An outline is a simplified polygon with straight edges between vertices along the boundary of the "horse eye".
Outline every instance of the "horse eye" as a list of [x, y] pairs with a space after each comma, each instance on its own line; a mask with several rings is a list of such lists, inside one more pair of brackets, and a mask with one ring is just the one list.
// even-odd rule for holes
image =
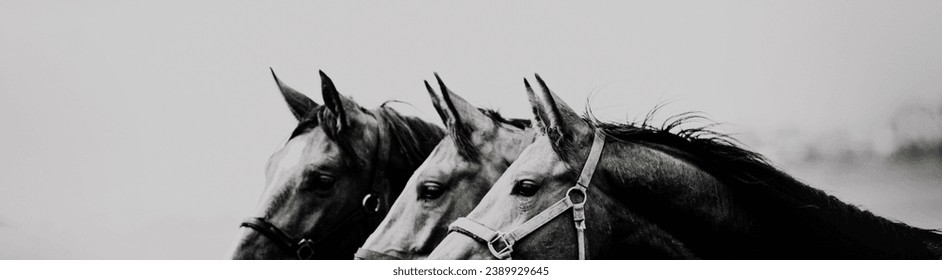
[[440, 184], [432, 182], [428, 182], [421, 185], [418, 190], [418, 195], [419, 199], [427, 200], [431, 200], [436, 199], [443, 195], [444, 189]]
[[309, 176], [307, 180], [306, 187], [312, 190], [321, 191], [325, 191], [329, 190], [333, 187], [335, 180], [333, 177], [326, 175], [318, 174], [314, 174]]
[[517, 195], [528, 197], [532, 196], [541, 188], [532, 181], [528, 180], [522, 180], [517, 182], [516, 182], [512, 190], [512, 194]]

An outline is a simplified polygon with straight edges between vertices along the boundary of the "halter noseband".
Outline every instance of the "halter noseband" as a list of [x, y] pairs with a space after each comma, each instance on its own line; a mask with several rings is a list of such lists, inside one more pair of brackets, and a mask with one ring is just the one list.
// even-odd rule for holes
[[[295, 251], [298, 259], [303, 260], [309, 259], [315, 255], [315, 246], [321, 244], [334, 233], [350, 225], [359, 225], [354, 221], [359, 221], [363, 215], [371, 215], [380, 212], [384, 204], [381, 195], [384, 188], [390, 184], [385, 177], [385, 169], [388, 161], [390, 146], [386, 123], [381, 114], [374, 114], [379, 123], [378, 136], [378, 148], [375, 160], [376, 166], [371, 182], [372, 190], [363, 197], [359, 209], [350, 214], [338, 224], [325, 233], [317, 242], [307, 238], [296, 238], [286, 233], [263, 217], [253, 217], [245, 219], [239, 226], [250, 228], [260, 233], [279, 244], [282, 248]], [[378, 183], [377, 180], [384, 180]]]
[[[587, 200], [587, 190], [599, 161], [605, 142], [605, 138], [603, 134], [596, 132], [590, 152], [579, 178], [575, 185], [567, 190], [566, 196], [543, 211], [512, 230], [506, 231], [494, 230], [482, 224], [465, 217], [458, 219], [449, 226], [449, 231], [464, 234], [481, 243], [486, 243], [493, 256], [499, 259], [511, 259], [510, 255], [513, 251], [513, 246], [516, 242], [525, 237], [571, 208], [573, 214], [574, 226], [577, 232], [578, 251], [579, 259], [583, 261], [586, 257], [586, 249], [584, 232], [586, 228], [585, 222], [586, 218], [584, 205]], [[573, 195], [576, 191], [582, 198], [578, 201], [573, 201]]]

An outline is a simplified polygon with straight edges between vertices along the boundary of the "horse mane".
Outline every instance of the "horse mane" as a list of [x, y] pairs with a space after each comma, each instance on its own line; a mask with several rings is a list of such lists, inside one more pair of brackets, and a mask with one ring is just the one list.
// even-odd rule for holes
[[[480, 152], [474, 144], [472, 140], [472, 132], [464, 125], [455, 125], [449, 127], [449, 132], [452, 136], [452, 140], [456, 145], [459, 155], [468, 160], [477, 160], [480, 156]], [[505, 118], [500, 113], [495, 110], [483, 108], [477, 108], [480, 112], [486, 116], [497, 126], [508, 125], [520, 129], [525, 129], [531, 125], [531, 121], [527, 119]]]
[[396, 161], [396, 163], [387, 163], [389, 170], [386, 174], [390, 179], [393, 188], [403, 189], [407, 181], [412, 174], [425, 160], [444, 135], [443, 129], [436, 125], [413, 116], [403, 116], [385, 103], [374, 112], [381, 115], [389, 130], [390, 142], [390, 161]]
[[[941, 253], [942, 237], [937, 230], [928, 230], [914, 227], [877, 216], [870, 212], [845, 203], [821, 190], [810, 187], [775, 167], [762, 155], [739, 146], [737, 141], [728, 135], [710, 130], [716, 123], [694, 128], [680, 129], [688, 122], [698, 120], [710, 121], [698, 112], [684, 113], [670, 117], [659, 128], [650, 124], [653, 116], [659, 105], [649, 112], [641, 123], [604, 123], [594, 117], [589, 109], [583, 119], [611, 139], [642, 144], [651, 143], [647, 147], [664, 151], [665, 147], [687, 154], [686, 159], [728, 186], [735, 202], [742, 203], [748, 215], [756, 219], [757, 226], [762, 228], [761, 234], [773, 235], [780, 234], [783, 248], [795, 250], [798, 246], [791, 248], [783, 247], [804, 242], [829, 244], [853, 251], [854, 256], [876, 258], [897, 257], [901, 258], [923, 257]], [[814, 232], [804, 232], [810, 229]]]
[[498, 111], [490, 109], [482, 108], [477, 109], [498, 124], [505, 124], [510, 125], [519, 129], [525, 129], [531, 126], [531, 121], [528, 119], [522, 119], [512, 118], [508, 119], [502, 116]]

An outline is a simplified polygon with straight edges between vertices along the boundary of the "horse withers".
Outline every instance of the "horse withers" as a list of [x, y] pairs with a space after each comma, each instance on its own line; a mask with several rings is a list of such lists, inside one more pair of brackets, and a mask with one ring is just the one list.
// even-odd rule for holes
[[356, 259], [424, 259], [446, 235], [450, 223], [471, 211], [502, 173], [537, 135], [528, 120], [505, 119], [496, 112], [475, 107], [447, 88], [436, 73], [441, 92], [440, 98], [426, 81], [425, 85], [435, 108], [449, 132], [425, 161], [415, 172], [385, 218], [357, 252]]
[[291, 111], [299, 123], [284, 146], [270, 157], [266, 170], [266, 187], [256, 210], [256, 217], [244, 220], [238, 244], [233, 255], [233, 259], [349, 259], [357, 248], [376, 227], [388, 211], [392, 201], [399, 195], [409, 176], [427, 156], [445, 133], [437, 126], [414, 117], [403, 116], [385, 104], [371, 110], [364, 109], [352, 100], [340, 94], [329, 77], [320, 72], [324, 105], [320, 105], [283, 83], [275, 76], [275, 80]]

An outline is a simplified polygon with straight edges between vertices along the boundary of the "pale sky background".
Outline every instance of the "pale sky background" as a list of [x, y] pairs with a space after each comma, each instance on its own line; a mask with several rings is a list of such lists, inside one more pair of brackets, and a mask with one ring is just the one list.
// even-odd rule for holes
[[[835, 130], [848, 137], [885, 142], [888, 119], [904, 104], [942, 107], [942, 1], [618, 1], [604, 2], [568, 1], [388, 1], [362, 2], [162, 1], [153, 4], [122, 1], [3, 1], [0, 7], [0, 259], [194, 259], [227, 257], [240, 220], [252, 213], [264, 184], [263, 168], [268, 156], [282, 145], [295, 124], [267, 69], [272, 66], [285, 82], [321, 102], [317, 70], [325, 70], [342, 93], [371, 108], [390, 98], [414, 104], [397, 106], [401, 111], [438, 122], [421, 81], [437, 70], [453, 90], [475, 104], [500, 110], [508, 116], [531, 118], [521, 79], [537, 71], [568, 104], [582, 109], [588, 96], [596, 113], [612, 121], [639, 118], [659, 102], [670, 101], [662, 116], [692, 110], [704, 111], [726, 131], [743, 135], [745, 143], [788, 130], [812, 138]], [[909, 181], [889, 180], [890, 185], [873, 187], [886, 192], [836, 191], [882, 214], [923, 227], [942, 227], [942, 214], [935, 208], [897, 210], [882, 198]], [[919, 200], [918, 205], [942, 205], [941, 179], [935, 177], [912, 194], [899, 196], [900, 201]], [[832, 173], [797, 168], [794, 175], [816, 183], [841, 185], [842, 179], [829, 179]]]

